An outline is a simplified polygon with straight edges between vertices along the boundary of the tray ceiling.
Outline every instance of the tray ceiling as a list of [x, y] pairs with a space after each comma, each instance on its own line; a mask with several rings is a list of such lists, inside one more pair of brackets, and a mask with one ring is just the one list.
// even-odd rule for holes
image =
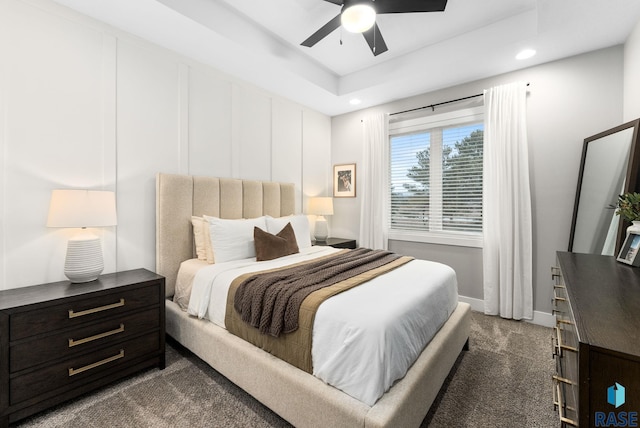
[[[390, 50], [374, 57], [362, 36], [338, 29], [311, 48], [300, 46], [301, 42], [340, 12], [340, 6], [321, 0], [54, 0], [59, 3], [138, 36], [198, 60], [255, 85], [331, 116], [582, 53], [623, 43], [640, 18], [640, 1], [633, 0], [449, 0], [445, 12], [378, 15], [377, 22]], [[517, 61], [514, 56], [523, 48], [537, 49], [537, 55], [525, 61]], [[354, 108], [349, 102], [353, 98], [360, 98], [363, 103]]]

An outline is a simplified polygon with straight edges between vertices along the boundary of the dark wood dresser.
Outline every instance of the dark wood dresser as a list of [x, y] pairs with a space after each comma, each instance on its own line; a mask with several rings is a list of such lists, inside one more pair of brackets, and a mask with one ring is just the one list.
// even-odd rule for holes
[[65, 281], [9, 290], [0, 291], [0, 427], [6, 427], [10, 423], [149, 367], [156, 366], [163, 370], [165, 363], [165, 278], [142, 268], [100, 276], [98, 280], [86, 283], [76, 284]]
[[[554, 402], [563, 426], [579, 426], [583, 427], [606, 426], [597, 421], [611, 422], [614, 416], [619, 424], [633, 412], [640, 414], [640, 269], [616, 262], [614, 257], [597, 255], [557, 252], [558, 268], [551, 268], [554, 281], [554, 310], [556, 321], [553, 338], [553, 352], [556, 363], [556, 373], [554, 377]], [[617, 392], [619, 403], [614, 403]], [[624, 405], [620, 402], [624, 396]]]

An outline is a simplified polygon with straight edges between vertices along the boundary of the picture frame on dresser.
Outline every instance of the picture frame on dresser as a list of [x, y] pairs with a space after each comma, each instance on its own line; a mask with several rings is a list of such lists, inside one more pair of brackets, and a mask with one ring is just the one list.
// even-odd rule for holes
[[619, 254], [616, 261], [637, 267], [640, 266], [640, 256], [638, 255], [638, 251], [640, 247], [640, 234], [630, 232], [627, 236], [622, 246]]

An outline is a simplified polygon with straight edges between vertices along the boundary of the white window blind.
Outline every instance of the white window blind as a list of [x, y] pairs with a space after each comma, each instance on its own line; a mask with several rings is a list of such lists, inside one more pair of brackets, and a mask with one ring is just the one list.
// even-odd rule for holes
[[438, 236], [438, 242], [447, 243], [447, 238], [458, 239], [462, 236], [480, 236], [482, 229], [482, 185], [483, 127], [482, 108], [475, 108], [430, 117], [397, 122], [390, 125], [390, 237], [394, 239], [423, 240], [430, 236]]

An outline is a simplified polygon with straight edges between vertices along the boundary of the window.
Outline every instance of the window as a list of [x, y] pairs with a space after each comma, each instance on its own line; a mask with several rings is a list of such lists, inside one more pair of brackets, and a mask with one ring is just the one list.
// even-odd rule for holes
[[482, 185], [483, 139], [484, 127], [481, 107], [433, 116], [397, 122], [390, 125], [390, 238], [459, 245], [481, 246], [482, 218]]

